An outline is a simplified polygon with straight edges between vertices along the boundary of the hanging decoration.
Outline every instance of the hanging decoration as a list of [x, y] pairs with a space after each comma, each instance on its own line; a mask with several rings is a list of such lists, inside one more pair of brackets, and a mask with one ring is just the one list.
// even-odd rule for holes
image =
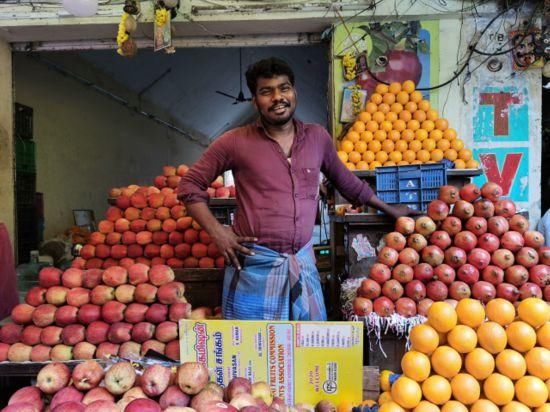
[[343, 61], [344, 76], [345, 80], [350, 81], [355, 79], [356, 75], [356, 59], [353, 53], [349, 52], [344, 55], [343, 58], [342, 63]]
[[63, 0], [62, 5], [65, 10], [74, 16], [79, 17], [88, 17], [92, 16], [96, 14], [98, 9], [98, 0]]
[[136, 0], [126, 0], [123, 9], [124, 10], [118, 27], [117, 40], [117, 53], [122, 56], [129, 58], [134, 57], [137, 53], [137, 43], [131, 38], [131, 34], [137, 30], [137, 21], [134, 15], [138, 15], [140, 12], [140, 3]]
[[177, 16], [177, 9], [179, 6], [179, 0], [158, 0], [155, 4], [154, 40], [154, 51], [164, 50], [165, 52], [170, 54], [175, 52], [175, 49], [172, 44], [172, 38], [174, 34], [173, 26], [171, 24], [171, 20]]

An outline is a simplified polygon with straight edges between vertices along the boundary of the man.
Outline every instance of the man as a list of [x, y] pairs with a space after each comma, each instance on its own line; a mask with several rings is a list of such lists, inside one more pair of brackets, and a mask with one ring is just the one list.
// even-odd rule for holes
[[[327, 320], [311, 241], [318, 200], [319, 179], [321, 171], [347, 199], [356, 204], [367, 204], [396, 218], [415, 212], [403, 205], [388, 205], [377, 198], [370, 187], [350, 172], [339, 159], [330, 136], [322, 126], [304, 123], [293, 118], [296, 107], [296, 93], [292, 69], [282, 60], [271, 58], [257, 62], [247, 69], [246, 78], [259, 119], [253, 124], [228, 131], [213, 142], [198, 161], [180, 181], [179, 196], [185, 204], [189, 214], [207, 231], [230, 266], [225, 269], [222, 314], [225, 319]], [[236, 184], [238, 206], [233, 228], [221, 225], [208, 209], [206, 187], [225, 170], [232, 170]]]

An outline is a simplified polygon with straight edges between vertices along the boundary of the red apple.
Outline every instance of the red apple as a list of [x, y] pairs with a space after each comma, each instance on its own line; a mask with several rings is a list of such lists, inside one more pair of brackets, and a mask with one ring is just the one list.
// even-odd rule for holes
[[85, 336], [86, 328], [84, 325], [78, 324], [73, 324], [64, 327], [61, 336], [62, 340], [65, 345], [69, 345], [73, 346], [85, 340]]
[[190, 396], [182, 392], [177, 385], [170, 385], [166, 390], [161, 396], [159, 400], [159, 404], [163, 410], [171, 406], [188, 407], [190, 400]]
[[24, 402], [29, 403], [37, 407], [40, 412], [43, 409], [44, 405], [42, 398], [42, 393], [37, 387], [33, 386], [28, 386], [22, 388], [18, 390], [9, 398], [8, 405], [11, 405]]
[[155, 302], [157, 297], [157, 287], [151, 284], [147, 283], [141, 283], [136, 286], [134, 297], [135, 301], [139, 303], [149, 304]]
[[151, 283], [156, 286], [161, 286], [167, 283], [174, 281], [175, 275], [173, 271], [169, 266], [165, 265], [152, 266], [149, 272], [149, 278]]
[[141, 349], [141, 355], [144, 356], [149, 351], [147, 350], [152, 350], [162, 354], [164, 354], [166, 345], [165, 344], [154, 339], [151, 339], [144, 342], [143, 343]]
[[121, 345], [110, 342], [103, 342], [98, 345], [96, 352], [96, 358], [101, 359], [105, 359], [109, 358], [113, 356], [117, 356]]
[[86, 341], [95, 345], [97, 345], [107, 340], [108, 333], [110, 326], [109, 324], [102, 321], [93, 321], [87, 326], [86, 333]]
[[8, 351], [7, 357], [10, 362], [25, 362], [30, 361], [32, 347], [19, 342], [18, 342], [11, 345]]
[[166, 320], [168, 313], [168, 307], [169, 306], [157, 303], [153, 303], [148, 309], [145, 315], [146, 321], [156, 324], [160, 323]]
[[189, 395], [194, 395], [200, 392], [206, 385], [209, 379], [208, 369], [202, 364], [197, 362], [187, 362], [178, 367], [177, 380], [178, 385], [183, 392]]
[[262, 400], [265, 404], [269, 406], [273, 400], [273, 395], [270, 387], [267, 383], [262, 381], [258, 381], [253, 383], [251, 389], [251, 394], [257, 399]]
[[88, 325], [93, 322], [101, 319], [101, 306], [93, 304], [84, 304], [78, 311], [78, 321], [84, 325]]
[[6, 406], [2, 411], [3, 412], [41, 412], [41, 409], [40, 409], [35, 405], [31, 403], [25, 402], [20, 402], [10, 405]]
[[11, 314], [11, 318], [13, 322], [17, 324], [24, 325], [32, 323], [32, 317], [35, 307], [30, 305], [26, 303], [22, 303], [17, 305], [12, 309]]
[[13, 323], [8, 323], [3, 326], [0, 330], [0, 342], [8, 344], [12, 344], [21, 341], [21, 338], [23, 330], [23, 325], [17, 325]]
[[59, 344], [62, 342], [61, 336], [63, 328], [56, 326], [47, 326], [42, 330], [41, 335], [41, 343], [45, 345], [52, 346]]
[[81, 402], [83, 397], [83, 393], [76, 389], [75, 387], [70, 386], [61, 389], [55, 394], [51, 400], [50, 404], [50, 408], [54, 411], [57, 406], [67, 402]]
[[140, 384], [141, 382], [141, 387], [146, 395], [153, 397], [160, 396], [167, 388], [169, 384], [171, 373], [170, 369], [166, 367], [159, 364], [155, 364], [147, 368], [141, 377]]
[[62, 327], [65, 326], [76, 323], [78, 319], [79, 308], [72, 306], [66, 305], [58, 308], [55, 314], [55, 324]]
[[90, 404], [97, 401], [107, 401], [114, 402], [115, 399], [113, 395], [108, 392], [104, 387], [97, 387], [92, 389], [84, 395], [82, 402], [86, 405]]
[[96, 350], [96, 346], [88, 342], [84, 341], [76, 344], [73, 350], [73, 355], [74, 359], [94, 359]]
[[158, 403], [150, 399], [134, 399], [128, 404], [124, 410], [126, 412], [162, 412], [161, 408]]
[[61, 285], [61, 277], [63, 272], [59, 269], [54, 267], [45, 267], [40, 270], [39, 275], [39, 285], [43, 287], [48, 288], [54, 286]]
[[32, 306], [37, 307], [42, 304], [46, 304], [46, 300], [45, 295], [48, 289], [40, 286], [34, 286], [28, 291], [25, 299], [26, 303]]
[[239, 410], [246, 408], [244, 407], [257, 406], [257, 400], [251, 393], [245, 392], [241, 392], [236, 394], [231, 398], [230, 404]]
[[73, 359], [73, 347], [71, 346], [66, 345], [62, 344], [58, 344], [51, 348], [50, 355], [52, 361], [68, 361]]
[[49, 346], [38, 344], [39, 345], [32, 346], [32, 348], [30, 356], [30, 360], [33, 362], [42, 362], [49, 361], [51, 358], [50, 354], [51, 350], [51, 347]]
[[124, 313], [125, 321], [129, 323], [137, 323], [141, 322], [145, 320], [145, 315], [149, 308], [149, 306], [139, 303], [130, 303], [127, 307]]
[[3, 362], [7, 360], [10, 346], [9, 344], [1, 343], [0, 344], [0, 362]]
[[133, 341], [140, 343], [142, 343], [153, 338], [155, 331], [155, 327], [153, 324], [146, 322], [140, 322], [135, 324], [132, 330], [131, 336]]
[[112, 266], [104, 271], [102, 279], [106, 285], [114, 287], [127, 283], [128, 279], [128, 272], [125, 268], [118, 266]]
[[105, 375], [105, 385], [108, 391], [115, 396], [120, 395], [132, 388], [135, 382], [136, 378], [135, 370], [130, 362], [120, 362], [111, 366]]
[[128, 303], [132, 303], [134, 300], [134, 295], [136, 287], [133, 285], [128, 284], [124, 284], [118, 286], [115, 291], [115, 297], [118, 301], [126, 304]]
[[60, 390], [68, 385], [71, 377], [71, 372], [67, 365], [60, 362], [53, 362], [43, 367], [39, 372], [37, 376], [37, 381], [36, 385], [43, 393], [51, 395], [56, 393]]
[[27, 345], [32, 346], [36, 345], [40, 343], [40, 337], [42, 328], [38, 327], [34, 325], [27, 325], [22, 331], [20, 338], [21, 342]]
[[181, 302], [186, 302], [184, 295], [185, 289], [184, 284], [180, 282], [170, 282], [160, 286], [157, 294], [159, 301], [164, 304], [171, 304]]
[[108, 302], [115, 299], [115, 290], [113, 287], [105, 285], [98, 285], [92, 289], [90, 296], [90, 300], [92, 304], [99, 305], [103, 305]]
[[65, 304], [67, 295], [69, 289], [63, 286], [53, 286], [47, 289], [46, 296], [46, 301], [50, 304], [52, 304], [56, 306], [60, 306]]
[[170, 305], [169, 310], [169, 320], [176, 322], [182, 319], [187, 319], [190, 317], [192, 308], [190, 303], [186, 302], [184, 303], [181, 302]]
[[61, 279], [62, 285], [68, 288], [72, 288], [81, 287], [83, 283], [83, 270], [76, 268], [68, 268], [62, 275]]
[[126, 359], [131, 359], [131, 360], [140, 358], [141, 346], [141, 344], [133, 341], [127, 341], [123, 343], [122, 343], [119, 349], [119, 356]]
[[180, 344], [179, 340], [176, 339], [171, 341], [166, 344], [165, 349], [165, 355], [171, 359], [176, 361], [180, 360]]
[[241, 377], [234, 377], [229, 383], [225, 389], [225, 397], [230, 401], [238, 394], [242, 393], [246, 393], [250, 394], [252, 389], [251, 383], [248, 379]]
[[88, 289], [92, 289], [96, 286], [100, 284], [101, 284], [103, 271], [102, 269], [89, 269], [85, 271], [84, 270], [83, 277], [82, 286]]
[[177, 339], [178, 335], [178, 325], [176, 322], [166, 321], [157, 325], [155, 333], [155, 338], [161, 342], [166, 343], [171, 341]]
[[80, 287], [76, 287], [68, 291], [66, 298], [67, 304], [71, 306], [80, 307], [85, 304], [89, 303], [90, 299], [90, 290]]
[[110, 323], [120, 322], [124, 320], [124, 312], [126, 309], [126, 305], [116, 300], [113, 300], [106, 303], [102, 307], [101, 312], [102, 318], [105, 322]]
[[118, 344], [129, 341], [131, 337], [131, 332], [133, 325], [129, 323], [123, 322], [116, 322], [111, 325], [108, 334], [108, 339], [110, 342]]
[[72, 402], [66, 402], [61, 404], [57, 406], [53, 409], [50, 410], [53, 412], [85, 412], [85, 407], [84, 403], [71, 401]]
[[84, 412], [120, 412], [121, 410], [114, 401], [106, 400], [98, 400], [88, 404]]
[[74, 369], [72, 373], [72, 378], [73, 384], [75, 388], [81, 391], [88, 391], [98, 386], [103, 378], [104, 374], [103, 369], [99, 363], [93, 360], [88, 360], [84, 362], [77, 365]]

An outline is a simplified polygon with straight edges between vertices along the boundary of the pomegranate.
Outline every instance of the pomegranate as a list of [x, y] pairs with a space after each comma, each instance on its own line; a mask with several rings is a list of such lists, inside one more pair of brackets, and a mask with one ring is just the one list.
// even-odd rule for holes
[[446, 264], [447, 264], [453, 268], [456, 269], [466, 263], [467, 257], [466, 252], [462, 249], [454, 246], [447, 249], [444, 254], [445, 258], [444, 260]]
[[446, 299], [448, 295], [448, 290], [446, 285], [442, 281], [435, 280], [427, 283], [426, 288], [426, 292], [428, 297], [434, 301], [442, 301]]
[[414, 271], [412, 267], [404, 264], [399, 264], [393, 268], [392, 273], [392, 278], [400, 282], [401, 283], [405, 283], [409, 282], [413, 279], [414, 275]]
[[513, 265], [515, 261], [514, 256], [512, 252], [506, 249], [499, 249], [492, 253], [491, 260], [493, 264], [503, 269], [505, 269]]
[[415, 223], [414, 219], [411, 218], [406, 216], [401, 216], [403, 217], [400, 217], [396, 220], [395, 229], [398, 232], [404, 235], [408, 235], [413, 233], [415, 229]]
[[373, 309], [373, 305], [372, 301], [363, 297], [356, 297], [353, 301], [353, 309], [354, 313], [358, 316], [367, 316], [371, 313]]
[[458, 268], [456, 272], [456, 277], [460, 280], [468, 284], [468, 285], [472, 285], [479, 280], [479, 273], [478, 269], [474, 266], [470, 264], [465, 264]]
[[509, 283], [517, 287], [523, 285], [529, 278], [529, 274], [528, 270], [524, 267], [520, 265], [512, 265], [505, 270], [505, 282]]
[[473, 216], [474, 212], [474, 209], [472, 204], [464, 200], [460, 200], [454, 204], [452, 215], [456, 216], [461, 219], [467, 219]]
[[430, 299], [429, 298], [425, 298], [418, 302], [417, 306], [417, 310], [418, 314], [426, 317], [429, 309], [434, 302]]
[[440, 264], [433, 270], [433, 274], [436, 279], [442, 281], [445, 285], [450, 285], [455, 279], [456, 274], [454, 269], [448, 265], [446, 264]]
[[390, 232], [392, 233], [388, 233], [384, 238], [384, 241], [386, 246], [394, 249], [399, 252], [400, 251], [405, 247], [406, 243], [406, 239], [404, 235], [398, 232]]
[[436, 225], [435, 223], [430, 217], [426, 216], [422, 216], [416, 220], [415, 228], [416, 232], [422, 234], [423, 236], [427, 236], [434, 232], [436, 229]]
[[429, 264], [434, 267], [442, 263], [444, 259], [444, 253], [442, 249], [435, 245], [429, 245], [422, 250], [421, 255], [423, 261]]
[[493, 182], [486, 182], [481, 188], [481, 195], [485, 198], [490, 200], [493, 202], [497, 202], [502, 194], [503, 196], [503, 191], [501, 187], [497, 184]]
[[394, 279], [390, 279], [383, 284], [382, 289], [382, 294], [387, 297], [394, 301], [398, 299], [403, 295], [404, 291], [403, 287], [398, 281]]
[[391, 316], [394, 312], [395, 308], [392, 300], [384, 296], [382, 296], [373, 301], [373, 308], [376, 313], [380, 316], [384, 317]]
[[504, 270], [497, 266], [489, 265], [483, 270], [481, 275], [483, 280], [488, 282], [496, 286], [504, 281]]
[[479, 199], [481, 200], [477, 200], [474, 204], [474, 215], [480, 217], [487, 219], [493, 216], [494, 214], [494, 203], [487, 199]]
[[380, 263], [387, 265], [389, 267], [393, 267], [397, 261], [399, 256], [399, 252], [391, 247], [387, 247], [387, 246], [382, 248], [378, 254], [378, 259], [376, 260]]
[[405, 285], [405, 292], [406, 296], [412, 299], [416, 302], [418, 302], [425, 298], [426, 294], [426, 288], [423, 282], [419, 280], [412, 280]]
[[445, 185], [440, 187], [440, 189], [438, 199], [443, 201], [444, 202], [449, 205], [454, 204], [458, 201], [460, 200], [459, 191], [457, 188], [451, 185]]
[[494, 234], [499, 237], [509, 230], [509, 225], [507, 219], [501, 216], [494, 216], [490, 218], [489, 217], [487, 224], [488, 228], [488, 232]]
[[442, 230], [438, 230], [438, 231], [433, 232], [430, 237], [430, 242], [431, 244], [436, 246], [443, 250], [447, 248], [451, 245], [452, 241], [449, 235], [446, 231]]
[[512, 201], [508, 199], [503, 199], [496, 202], [495, 203], [495, 214], [499, 216], [503, 216], [504, 217], [509, 218], [513, 217], [516, 213], [516, 207], [513, 201]]
[[537, 231], [527, 231], [523, 234], [525, 241], [525, 246], [528, 246], [534, 248], [534, 249], [538, 249], [544, 246], [545, 240], [543, 234]]
[[535, 265], [529, 269], [529, 278], [530, 282], [534, 283], [540, 287], [543, 288], [550, 285], [550, 267], [546, 265]]
[[518, 232], [524, 234], [529, 228], [529, 223], [527, 219], [523, 216], [520, 214], [514, 214], [509, 221], [509, 225], [510, 229]]
[[517, 301], [520, 295], [520, 293], [517, 287], [511, 284], [507, 283], [502, 283], [496, 286], [496, 295], [498, 298], [502, 298], [507, 300], [511, 302], [513, 302]]
[[482, 270], [488, 266], [491, 260], [491, 255], [485, 249], [479, 248], [475, 248], [468, 254], [468, 262], [479, 270]]
[[427, 242], [426, 238], [422, 235], [417, 233], [413, 233], [415, 234], [410, 235], [407, 240], [407, 246], [408, 246], [418, 252], [420, 252], [423, 248], [427, 246]]
[[357, 291], [357, 295], [369, 299], [374, 299], [381, 295], [381, 287], [379, 283], [372, 279], [366, 279], [362, 281], [360, 286]]
[[440, 229], [441, 229], [447, 232], [451, 237], [454, 236], [462, 230], [462, 223], [460, 219], [454, 216], [448, 216], [441, 224]]
[[457, 300], [448, 298], [449, 299], [445, 299], [445, 302], [450, 304], [455, 310], [458, 304], [458, 301]]
[[469, 298], [471, 295], [471, 291], [469, 287], [465, 282], [461, 281], [453, 281], [449, 287], [449, 296], [453, 299], [460, 301], [462, 299]]
[[409, 247], [408, 247], [399, 252], [399, 262], [407, 265], [412, 266], [416, 265], [419, 261], [419, 254], [413, 249]]
[[446, 203], [441, 200], [436, 199], [430, 202], [427, 209], [427, 213], [430, 218], [435, 221], [440, 221], [445, 219], [449, 213], [449, 207]]
[[550, 247], [543, 247], [538, 250], [540, 262], [545, 265], [550, 265]]
[[543, 295], [542, 289], [537, 285], [537, 284], [529, 282], [524, 283], [519, 289], [520, 295], [520, 300], [524, 300], [528, 298], [533, 297], [541, 299]]
[[455, 246], [460, 248], [467, 252], [468, 252], [475, 248], [477, 244], [477, 238], [473, 232], [467, 231], [462, 231], [455, 236], [453, 241]]
[[414, 266], [414, 278], [423, 282], [427, 282], [433, 279], [434, 273], [433, 275], [433, 270], [432, 266], [427, 263], [420, 263]]
[[470, 183], [465, 185], [461, 188], [459, 192], [460, 198], [466, 201], [471, 202], [475, 201], [477, 199], [481, 196], [481, 191], [479, 187], [473, 183]]
[[495, 235], [491, 233], [485, 233], [485, 234], [478, 238], [478, 242], [477, 246], [488, 251], [490, 253], [494, 252], [496, 250], [500, 247], [500, 242], [499, 238]]
[[412, 299], [405, 297], [401, 297], [403, 298], [398, 299], [395, 304], [395, 308], [397, 313], [405, 317], [411, 317], [416, 315], [417, 313], [416, 304]]
[[496, 289], [494, 285], [488, 282], [484, 281], [479, 281], [474, 284], [472, 288], [472, 295], [475, 299], [479, 300], [483, 303], [487, 303], [490, 300], [495, 298], [496, 294]]
[[480, 236], [487, 232], [487, 222], [485, 218], [481, 217], [473, 216], [466, 221], [465, 228], [466, 229], [474, 234], [479, 237]]
[[375, 263], [371, 268], [369, 273], [369, 277], [380, 284], [384, 284], [383, 283], [391, 278], [391, 271], [388, 266], [385, 265], [380, 263]]
[[514, 231], [508, 231], [503, 234], [500, 239], [500, 243], [501, 247], [509, 250], [515, 253], [519, 251], [523, 247], [524, 243], [524, 239], [521, 233]]
[[516, 257], [516, 262], [521, 265], [527, 268], [530, 268], [538, 264], [539, 256], [536, 250], [530, 247], [523, 247], [517, 252]]

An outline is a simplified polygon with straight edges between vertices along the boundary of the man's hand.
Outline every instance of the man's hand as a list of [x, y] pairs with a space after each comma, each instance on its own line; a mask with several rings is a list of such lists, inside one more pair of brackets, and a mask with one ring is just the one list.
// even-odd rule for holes
[[389, 206], [387, 212], [390, 215], [395, 219], [396, 219], [403, 216], [413, 216], [422, 215], [423, 213], [416, 210], [412, 209], [405, 205], [399, 204], [395, 204], [393, 205], [387, 205]]
[[219, 251], [224, 257], [226, 264], [233, 265], [236, 269], [240, 270], [241, 266], [237, 257], [237, 252], [247, 255], [255, 255], [252, 251], [241, 244], [242, 243], [249, 243], [256, 242], [258, 238], [252, 237], [240, 237], [235, 234], [231, 227], [227, 226], [220, 226], [222, 227], [211, 236]]

